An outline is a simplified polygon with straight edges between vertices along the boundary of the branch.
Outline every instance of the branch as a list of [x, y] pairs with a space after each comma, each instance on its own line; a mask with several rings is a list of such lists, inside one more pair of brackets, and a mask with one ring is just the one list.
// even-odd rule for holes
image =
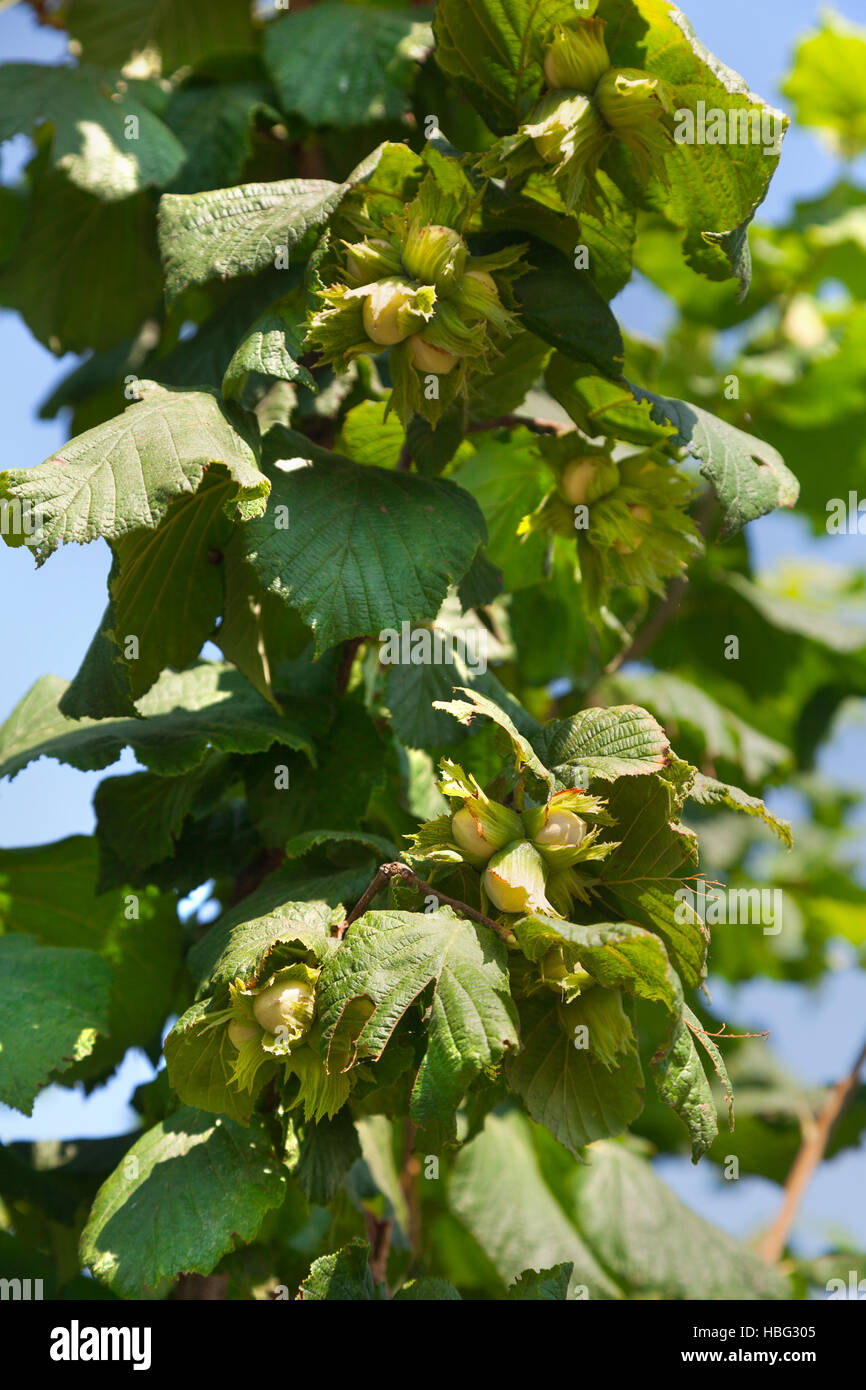
[[363, 914], [382, 888], [393, 878], [398, 877], [424, 895], [432, 895], [442, 904], [488, 927], [504, 940], [510, 940], [512, 935], [506, 927], [466, 904], [446, 895], [418, 876], [406, 865], [396, 861], [381, 865], [373, 879], [348, 915], [332, 934], [342, 940], [352, 923]]
[[348, 684], [355, 658], [361, 646], [366, 639], [362, 636], [346, 640], [341, 651], [339, 668], [336, 677], [336, 689], [339, 696], [344, 695]]
[[866, 1062], [866, 1041], [863, 1046], [850, 1072], [833, 1087], [813, 1129], [805, 1135], [786, 1181], [783, 1204], [775, 1221], [763, 1237], [758, 1247], [758, 1254], [769, 1263], [776, 1263], [781, 1259], [805, 1194], [814, 1173], [823, 1159], [832, 1131], [857, 1086], [860, 1071]]
[[371, 1250], [368, 1261], [374, 1283], [384, 1286], [385, 1296], [390, 1297], [387, 1282], [387, 1265], [390, 1249], [393, 1221], [389, 1219], [379, 1219], [370, 1212], [365, 1210], [365, 1219]]
[[671, 584], [666, 597], [628, 647], [623, 649], [605, 668], [605, 675], [611, 675], [628, 663], [640, 660], [651, 647], [657, 638], [672, 619], [682, 600], [688, 581], [681, 576]]
[[226, 1300], [230, 1276], [226, 1274], [213, 1274], [204, 1276], [197, 1274], [181, 1274], [177, 1280], [172, 1295], [172, 1300], [183, 1301], [222, 1301]]
[[507, 414], [487, 421], [472, 423], [466, 426], [466, 434], [484, 432], [502, 428], [516, 428], [522, 426], [535, 433], [560, 435], [573, 431], [575, 427], [570, 421], [562, 422], [539, 418], [523, 416], [516, 414]]
[[282, 849], [274, 847], [264, 847], [252, 862], [239, 872], [235, 878], [227, 907], [232, 908], [257, 889], [267, 876], [283, 865], [285, 857]]

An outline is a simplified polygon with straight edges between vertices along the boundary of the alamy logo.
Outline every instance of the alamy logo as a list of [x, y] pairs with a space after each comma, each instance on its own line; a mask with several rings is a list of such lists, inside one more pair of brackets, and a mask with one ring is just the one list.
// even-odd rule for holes
[[784, 125], [784, 117], [777, 111], [745, 107], [733, 109], [707, 108], [705, 100], [699, 99], [695, 109], [681, 108], [674, 113], [674, 139], [677, 144], [698, 145], [762, 145], [765, 156], [778, 152]]
[[858, 1270], [851, 1270], [848, 1274], [848, 1283], [841, 1277], [830, 1278], [825, 1285], [828, 1294], [828, 1300], [841, 1300], [866, 1301], [866, 1278], [860, 1279]]
[[39, 544], [43, 539], [44, 510], [40, 504], [33, 504], [27, 500], [22, 501], [17, 499], [0, 499], [0, 535], [25, 538], [29, 542]]
[[38, 1279], [0, 1278], [0, 1301], [12, 1300], [17, 1301], [43, 1300], [43, 1279]]
[[384, 665], [432, 665], [461, 664], [473, 675], [484, 674], [487, 669], [487, 631], [482, 628], [470, 628], [464, 631], [447, 632], [437, 628], [414, 627], [405, 619], [399, 632], [394, 629], [384, 629], [379, 633], [380, 651], [379, 660]]
[[826, 529], [829, 534], [866, 534], [866, 499], [861, 500], [854, 490], [848, 492], [848, 499], [832, 498], [825, 504], [828, 514]]
[[679, 888], [674, 895], [676, 900], [675, 919], [682, 926], [698, 917], [709, 926], [723, 924], [762, 925], [764, 935], [776, 935], [782, 931], [783, 894], [781, 889], [727, 889], [700, 881], [695, 889]]
[[69, 1327], [55, 1327], [51, 1333], [50, 1358], [55, 1361], [120, 1361], [133, 1362], [133, 1370], [148, 1370], [151, 1365], [151, 1328], [129, 1328], [81, 1326], [74, 1318]]

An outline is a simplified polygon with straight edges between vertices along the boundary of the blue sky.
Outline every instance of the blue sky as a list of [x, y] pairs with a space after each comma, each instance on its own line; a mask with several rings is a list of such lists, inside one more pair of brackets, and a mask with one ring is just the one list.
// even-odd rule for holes
[[[48, 670], [70, 679], [77, 669], [104, 607], [109, 558], [107, 547], [101, 542], [85, 547], [64, 547], [38, 572], [25, 554], [0, 546], [0, 580], [6, 600], [0, 613], [0, 648], [7, 656], [0, 670], [0, 719], [4, 718], [33, 682]], [[866, 973], [843, 967], [813, 991], [758, 980], [736, 991], [714, 981], [714, 995], [721, 1008], [756, 1028], [771, 1028], [773, 1050], [807, 1083], [834, 1081], [854, 1058], [866, 1016]], [[778, 87], [790, 64], [796, 38], [815, 24], [819, 8], [809, 0], [685, 0], [684, 8], [704, 44], [745, 77], [753, 89], [785, 109]], [[0, 311], [5, 467], [28, 467], [51, 455], [67, 438], [62, 421], [38, 421], [34, 412], [70, 363], [53, 357], [33, 339], [16, 314]], [[0, 846], [19, 846], [92, 831], [91, 797], [98, 778], [43, 760], [10, 784], [0, 783]], [[54, 1088], [42, 1095], [30, 1120], [0, 1106], [0, 1139], [66, 1137], [123, 1132], [134, 1120], [126, 1102], [132, 1087], [152, 1073], [141, 1055], [129, 1058], [116, 1079], [85, 1102], [81, 1094]], [[825, 1165], [809, 1192], [798, 1235], [805, 1248], [819, 1248], [826, 1237], [845, 1230], [866, 1248], [866, 1150], [862, 1148]], [[771, 1184], [749, 1179], [719, 1185], [711, 1169], [665, 1159], [659, 1168], [683, 1198], [706, 1216], [738, 1234], [746, 1234], [775, 1214], [780, 1192]], [[842, 169], [812, 134], [792, 128], [761, 216], [766, 221], [784, 220], [794, 201], [819, 194], [838, 178]], [[748, 527], [749, 541], [758, 564], [769, 566], [785, 556], [851, 562], [861, 538], [832, 538], [813, 539], [796, 517], [775, 515]], [[0, 12], [0, 55], [4, 61], [58, 61], [64, 54], [64, 37], [34, 24], [30, 9], [20, 4]], [[821, 770], [838, 783], [863, 791], [866, 744], [862, 711], [842, 724], [821, 759]], [[664, 297], [640, 283], [623, 292], [615, 309], [630, 330], [649, 337], [662, 331], [667, 311]], [[3, 178], [12, 179], [28, 157], [28, 141], [16, 140], [3, 147]], [[866, 21], [866, 0], [847, 0], [836, 8], [850, 21]], [[116, 770], [131, 770], [135, 763], [128, 753]]]

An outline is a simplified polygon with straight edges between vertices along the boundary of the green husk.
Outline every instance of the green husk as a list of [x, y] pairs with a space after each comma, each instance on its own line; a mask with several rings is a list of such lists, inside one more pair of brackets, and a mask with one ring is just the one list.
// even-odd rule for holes
[[664, 154], [674, 140], [669, 101], [662, 80], [635, 69], [611, 69], [599, 80], [594, 99], [605, 122], [629, 148], [635, 160], [639, 178], [646, 179], [653, 173], [665, 180]]
[[636, 1041], [631, 1023], [623, 1008], [621, 991], [597, 986], [583, 993], [573, 1002], [560, 1006], [559, 1015], [562, 1028], [572, 1039], [579, 1027], [586, 1026], [589, 1049], [609, 1071], [618, 1066], [620, 1055], [636, 1048]]
[[556, 26], [554, 37], [545, 56], [544, 69], [549, 85], [554, 88], [567, 88], [591, 96], [604, 72], [611, 66], [604, 38], [606, 22], [597, 16], [592, 17], [576, 21], [574, 27]]
[[545, 872], [544, 861], [535, 846], [529, 840], [523, 839], [513, 842], [495, 854], [488, 863], [483, 879], [484, 891], [497, 910], [508, 913], [541, 912], [557, 914], [545, 894]]

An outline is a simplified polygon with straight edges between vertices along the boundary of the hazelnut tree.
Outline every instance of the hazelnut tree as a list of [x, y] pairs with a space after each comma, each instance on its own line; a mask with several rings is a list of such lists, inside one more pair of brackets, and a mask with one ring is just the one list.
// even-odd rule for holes
[[[95, 1280], [119, 1298], [169, 1297], [197, 1274], [222, 1296], [374, 1299], [783, 1298], [803, 1290], [796, 1278], [694, 1216], [654, 1173], [650, 1152], [682, 1152], [720, 1164], [740, 1150], [717, 1116], [735, 1105], [728, 1066], [753, 1043], [725, 1032], [702, 988], [715, 945], [700, 895], [722, 854], [716, 827], [734, 825], [729, 872], [744, 875], [748, 846], [792, 833], [761, 799], [763, 787], [810, 765], [812, 705], [832, 683], [838, 700], [865, 688], [843, 639], [786, 703], [765, 676], [726, 667], [730, 633], [759, 661], [765, 624], [777, 644], [834, 642], [758, 597], [741, 528], [798, 497], [798, 482], [771, 438], [782, 376], [768, 372], [760, 437], [724, 395], [711, 332], [816, 289], [781, 231], [775, 258], [761, 240], [753, 289], [749, 231], [780, 155], [786, 120], [701, 45], [684, 14], [656, 0], [438, 0], [437, 4], [296, 3], [254, 20], [244, 0], [190, 0], [184, 7], [71, 0], [52, 18], [74, 42], [71, 66], [0, 65], [1, 137], [28, 133], [36, 146], [21, 186], [0, 188], [0, 296], [54, 352], [82, 355], [42, 409], [71, 413], [70, 441], [51, 459], [0, 476], [4, 540], [44, 565], [61, 544], [105, 541], [112, 552], [106, 606], [77, 675], [41, 678], [0, 728], [0, 775], [14, 777], [42, 755], [93, 773], [131, 747], [141, 770], [98, 783], [95, 834], [0, 854], [0, 1100], [26, 1113], [48, 1083], [99, 1085], [136, 1046], [160, 1068], [134, 1098], [141, 1128], [45, 1171], [20, 1145], [4, 1151], [0, 1181], [12, 1246], [62, 1251], [52, 1287], [86, 1297]], [[611, 305], [637, 267], [671, 294], [680, 314], [666, 358], [623, 332]], [[735, 979], [788, 966], [760, 924], [743, 925], [749, 950], [723, 942], [719, 968]], [[695, 135], [698, 110], [712, 113], [725, 139]], [[495, 1214], [504, 1204], [519, 1235], [503, 1242]], [[182, 907], [206, 883], [206, 907]], [[646, 1254], [663, 1229], [664, 1256]]]

